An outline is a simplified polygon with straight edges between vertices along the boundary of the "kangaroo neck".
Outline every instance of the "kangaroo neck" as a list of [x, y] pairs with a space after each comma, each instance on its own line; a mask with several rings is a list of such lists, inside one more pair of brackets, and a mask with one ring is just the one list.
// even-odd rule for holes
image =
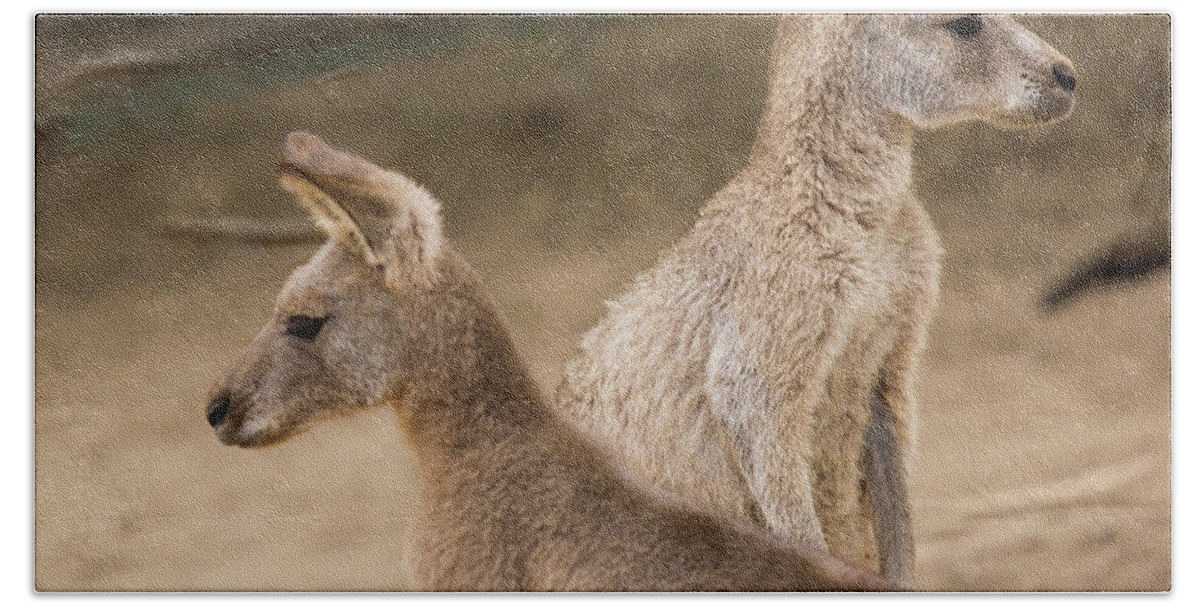
[[503, 323], [489, 303], [477, 311], [467, 338], [455, 344], [456, 352], [444, 359], [456, 362], [424, 383], [425, 387], [411, 392], [400, 407], [402, 425], [417, 456], [422, 474], [431, 482], [455, 477], [464, 464], [480, 458], [511, 457], [497, 446], [527, 442], [531, 436], [544, 431], [550, 417], [539, 389], [522, 363]]
[[787, 22], [783, 24], [774, 52], [769, 93], [745, 177], [766, 185], [774, 204], [792, 207], [788, 211], [833, 211], [827, 216], [849, 219], [869, 228], [887, 220], [901, 204], [911, 185], [912, 127], [907, 120], [868, 101], [853, 71], [853, 62], [844, 59], [854, 52], [850, 42], [836, 37], [822, 42], [789, 35]]

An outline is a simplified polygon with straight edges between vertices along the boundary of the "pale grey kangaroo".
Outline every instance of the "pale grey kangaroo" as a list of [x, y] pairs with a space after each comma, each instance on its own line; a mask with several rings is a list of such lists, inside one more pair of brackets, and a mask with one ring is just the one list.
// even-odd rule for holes
[[747, 167], [704, 205], [695, 227], [609, 305], [607, 315], [585, 337], [558, 390], [557, 403], [581, 428], [615, 448], [625, 466], [668, 494], [818, 546], [907, 585], [913, 557], [907, 484], [914, 425], [913, 374], [936, 299], [941, 248], [922, 204], [911, 194], [912, 132], [976, 119], [1012, 128], [1046, 124], [1071, 112], [1077, 79], [1069, 60], [1035, 35], [1006, 16], [873, 14], [869, 15], [791, 15], [781, 18], [773, 51], [768, 98]]

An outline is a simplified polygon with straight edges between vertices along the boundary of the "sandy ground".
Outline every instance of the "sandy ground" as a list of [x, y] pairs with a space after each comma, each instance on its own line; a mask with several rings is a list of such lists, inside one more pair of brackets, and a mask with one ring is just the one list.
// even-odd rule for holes
[[[202, 416], [207, 388], [268, 316], [277, 287], [317, 246], [315, 242], [263, 243], [180, 236], [160, 229], [175, 218], [231, 216], [293, 221], [302, 215], [272, 181], [283, 133], [303, 127], [417, 177], [444, 201], [450, 239], [483, 273], [543, 386], [552, 387], [576, 340], [629, 279], [689, 226], [700, 203], [743, 163], [763, 95], [771, 18], [655, 18], [634, 19], [407, 20], [363, 26], [377, 46], [354, 46], [356, 27], [338, 29], [324, 42], [280, 46], [256, 24], [224, 30], [243, 42], [230, 46], [218, 36], [179, 36], [204, 30], [193, 24], [159, 24], [156, 35], [193, 41], [193, 51], [164, 57], [136, 46], [128, 24], [40, 22], [36, 230], [36, 586], [43, 590], [366, 590], [406, 588], [405, 541], [416, 495], [411, 458], [390, 411], [377, 410], [334, 421], [280, 446], [258, 451], [220, 446]], [[1080, 109], [1067, 124], [1018, 134], [972, 125], [919, 136], [916, 180], [947, 248], [942, 297], [920, 375], [919, 451], [914, 471], [918, 586], [938, 590], [1163, 590], [1171, 585], [1171, 289], [1169, 275], [1092, 294], [1052, 316], [1034, 306], [1043, 286], [1097, 246], [1139, 225], [1147, 211], [1135, 202], [1149, 127], [1168, 113], [1167, 20], [1149, 17], [1025, 18], [1025, 22], [1073, 58], [1080, 73]]]

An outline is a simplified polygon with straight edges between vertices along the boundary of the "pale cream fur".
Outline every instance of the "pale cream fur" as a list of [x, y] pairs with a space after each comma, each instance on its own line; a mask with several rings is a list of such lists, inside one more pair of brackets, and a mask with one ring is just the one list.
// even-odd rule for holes
[[614, 447], [628, 468], [668, 493], [724, 514], [754, 521], [793, 539], [828, 547], [833, 553], [907, 584], [913, 567], [906, 476], [911, 459], [914, 421], [913, 376], [935, 301], [941, 249], [925, 210], [911, 193], [912, 130], [976, 119], [1018, 128], [1065, 117], [1073, 105], [1074, 72], [1066, 58], [1008, 17], [947, 15], [795, 15], [782, 18], [773, 52], [769, 96], [747, 167], [705, 204], [695, 227], [609, 306], [606, 317], [584, 337], [558, 391], [558, 405], [588, 433]]

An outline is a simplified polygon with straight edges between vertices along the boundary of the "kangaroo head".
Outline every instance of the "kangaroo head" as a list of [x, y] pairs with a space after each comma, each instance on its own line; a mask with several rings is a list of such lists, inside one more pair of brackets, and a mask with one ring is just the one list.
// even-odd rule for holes
[[418, 370], [428, 357], [429, 327], [445, 315], [434, 305], [436, 292], [444, 289], [439, 262], [443, 259], [441, 223], [437, 201], [404, 176], [380, 168], [356, 155], [330, 147], [314, 135], [299, 132], [288, 135], [285, 146], [288, 161], [281, 166], [281, 180], [331, 238], [307, 263], [292, 274], [277, 297], [273, 316], [212, 390], [206, 416], [224, 443], [246, 446], [266, 445], [288, 437], [323, 418], [377, 404], [404, 388], [406, 370]]
[[981, 120], [1006, 128], [1023, 128], [1058, 120], [1068, 115], [1073, 107], [1076, 76], [1070, 61], [1050, 45], [1006, 15], [876, 14], [863, 16], [854, 27], [852, 54], [859, 87], [869, 102], [909, 119], [917, 128], [933, 128], [971, 120]]

